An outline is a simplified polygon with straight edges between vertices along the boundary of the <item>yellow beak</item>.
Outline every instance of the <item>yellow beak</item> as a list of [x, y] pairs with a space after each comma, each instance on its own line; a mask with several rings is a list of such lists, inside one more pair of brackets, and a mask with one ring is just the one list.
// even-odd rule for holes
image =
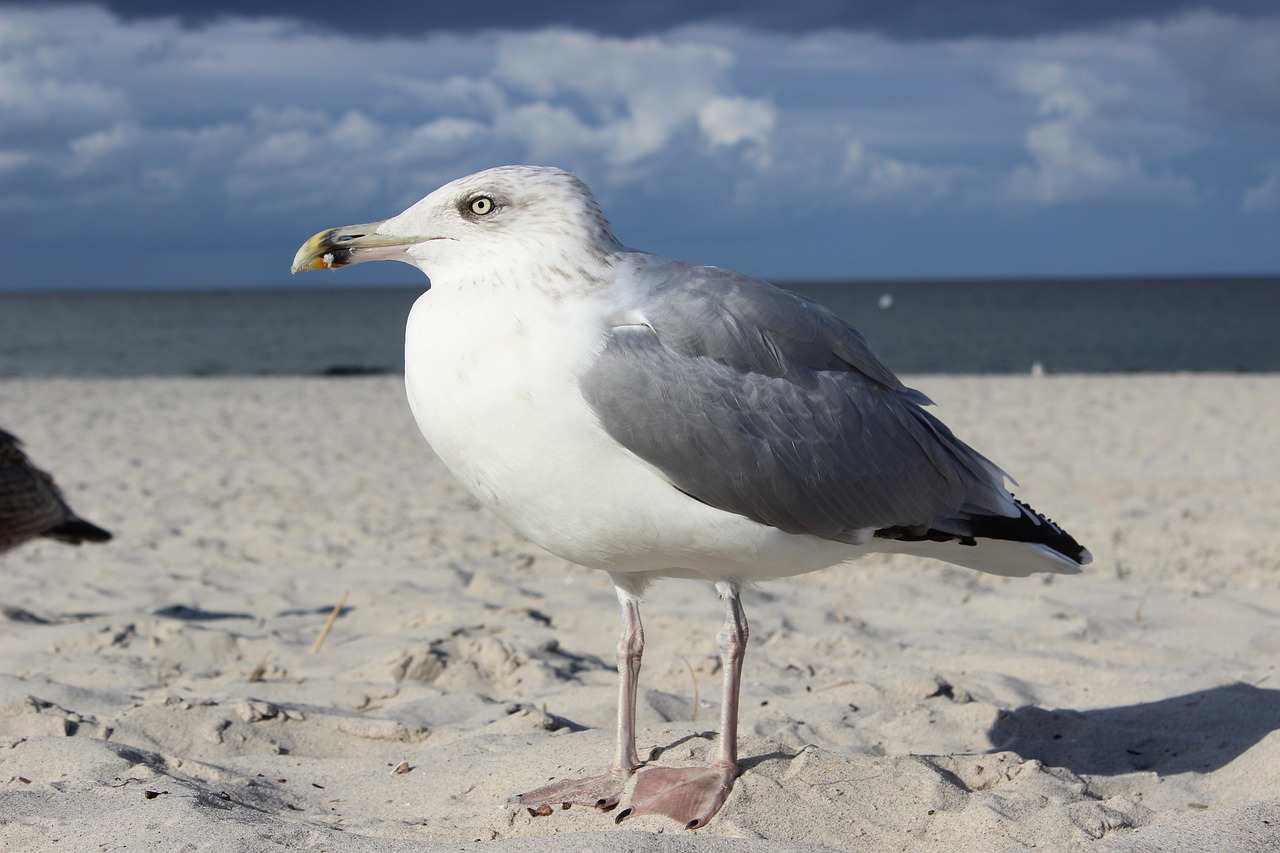
[[377, 229], [384, 223], [375, 222], [365, 224], [339, 227], [320, 232], [314, 235], [298, 249], [290, 271], [295, 273], [318, 269], [334, 269], [361, 262], [375, 260], [409, 260], [403, 248], [421, 241], [416, 237], [401, 237], [378, 234]]

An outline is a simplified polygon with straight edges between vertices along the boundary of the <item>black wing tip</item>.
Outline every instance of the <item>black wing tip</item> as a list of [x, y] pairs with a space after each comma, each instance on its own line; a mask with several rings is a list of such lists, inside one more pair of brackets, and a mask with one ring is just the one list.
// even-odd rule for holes
[[978, 539], [994, 539], [1019, 542], [1044, 546], [1081, 567], [1092, 562], [1092, 554], [1073, 537], [1054, 522], [1025, 503], [1015, 498], [1014, 502], [1021, 511], [1019, 515], [1011, 517], [998, 515], [968, 515], [953, 526], [945, 525], [946, 529], [929, 525], [888, 527], [876, 531], [874, 535], [879, 538], [909, 541], [956, 542], [963, 546], [975, 546]]
[[975, 536], [1026, 542], [1045, 546], [1081, 566], [1092, 563], [1092, 554], [1059, 525], [1021, 500], [1014, 498], [1014, 502], [1021, 511], [1021, 515], [1011, 518], [1000, 516], [979, 516], [972, 519]]
[[76, 518], [63, 523], [40, 535], [73, 545], [79, 545], [85, 542], [96, 543], [104, 543], [112, 539], [113, 535], [108, 531], [82, 519]]

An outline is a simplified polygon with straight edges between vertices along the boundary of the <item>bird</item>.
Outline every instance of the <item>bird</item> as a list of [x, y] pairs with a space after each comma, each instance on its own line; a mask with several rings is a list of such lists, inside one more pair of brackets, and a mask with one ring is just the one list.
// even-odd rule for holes
[[[1078, 572], [1092, 557], [1068, 532], [1012, 495], [1005, 472], [964, 442], [926, 408], [932, 401], [904, 384], [875, 355], [859, 332], [818, 303], [741, 273], [629, 249], [619, 242], [586, 183], [567, 171], [547, 166], [501, 166], [453, 180], [390, 219], [320, 231], [298, 248], [291, 271], [334, 269], [378, 259], [406, 262], [427, 275], [428, 286], [409, 311], [405, 343], [405, 387], [418, 428], [447, 468], [479, 501], [524, 537], [568, 561], [609, 573], [620, 605], [618, 738], [612, 762], [598, 774], [554, 782], [514, 798], [536, 816], [573, 804], [615, 809], [634, 775], [629, 802], [615, 819], [661, 813], [691, 829], [706, 825], [723, 806], [739, 775], [737, 740], [740, 684], [749, 631], [740, 592], [752, 584], [838, 566], [874, 552], [914, 554], [1004, 576]], [[705, 767], [644, 766], [636, 750], [635, 709], [644, 638], [639, 605], [650, 583], [664, 578], [696, 578], [713, 584], [726, 610], [718, 641], [724, 672], [718, 749]]]
[[51, 475], [32, 464], [22, 449], [20, 439], [0, 428], [0, 552], [7, 551], [35, 538], [43, 537], [74, 545], [84, 542], [100, 543], [112, 539], [110, 532], [79, 517], [68, 505]]

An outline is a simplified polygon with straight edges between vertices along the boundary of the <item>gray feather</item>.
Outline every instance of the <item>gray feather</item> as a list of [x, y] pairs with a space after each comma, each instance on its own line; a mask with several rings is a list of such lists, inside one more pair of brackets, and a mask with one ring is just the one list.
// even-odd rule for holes
[[614, 328], [598, 358], [580, 380], [581, 390], [610, 436], [662, 472], [674, 486], [699, 501], [791, 533], [806, 533], [838, 541], [863, 542], [875, 531], [888, 528], [933, 528], [967, 535], [963, 519], [968, 514], [1016, 515], [1017, 511], [1003, 485], [1003, 473], [922, 408], [929, 399], [902, 384], [871, 351], [862, 336], [822, 306], [737, 273], [656, 259], [650, 265], [668, 267], [665, 280], [627, 314], [643, 320]]

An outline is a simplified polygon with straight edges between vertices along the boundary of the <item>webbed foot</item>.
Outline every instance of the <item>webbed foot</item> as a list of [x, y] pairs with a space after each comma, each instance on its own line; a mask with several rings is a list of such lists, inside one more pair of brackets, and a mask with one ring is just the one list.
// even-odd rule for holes
[[561, 780], [516, 797], [519, 803], [527, 808], [532, 816], [549, 816], [555, 807], [567, 808], [573, 804], [590, 806], [609, 811], [617, 806], [622, 792], [630, 776], [630, 772], [610, 770], [594, 776]]
[[639, 773], [629, 806], [615, 818], [619, 823], [628, 817], [646, 814], [663, 814], [691, 829], [706, 825], [719, 811], [731, 791], [737, 775], [737, 770], [722, 766], [714, 765], [707, 767], [683, 768], [653, 767], [643, 769]]

